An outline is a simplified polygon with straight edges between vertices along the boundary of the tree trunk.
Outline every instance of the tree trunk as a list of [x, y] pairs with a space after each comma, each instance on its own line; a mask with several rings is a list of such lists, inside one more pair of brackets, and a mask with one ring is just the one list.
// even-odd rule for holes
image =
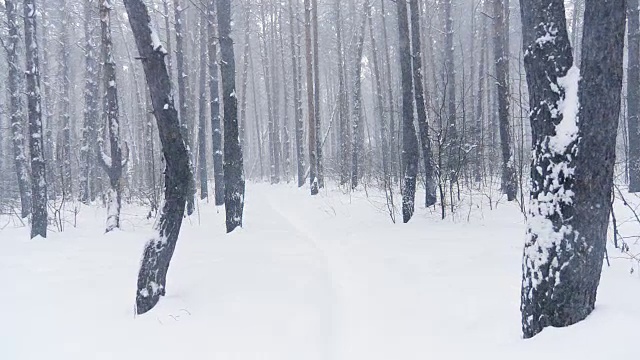
[[300, 54], [299, 44], [296, 43], [295, 36], [296, 30], [294, 26], [294, 21], [296, 21], [292, 4], [292, 0], [289, 0], [288, 4], [288, 8], [290, 15], [289, 21], [290, 23], [290, 37], [292, 58], [294, 94], [294, 104], [295, 140], [297, 171], [297, 179], [298, 187], [302, 187], [304, 184], [305, 171], [304, 167], [303, 130], [302, 97], [302, 85], [300, 82], [299, 52]]
[[239, 141], [237, 111], [237, 100], [235, 82], [235, 63], [233, 41], [230, 36], [231, 28], [231, 7], [230, 0], [218, 0], [217, 16], [218, 20], [219, 38], [221, 53], [221, 68], [224, 110], [224, 175], [226, 222], [227, 232], [231, 232], [237, 227], [242, 225], [245, 185], [243, 170], [243, 156]]
[[9, 109], [11, 124], [13, 152], [21, 203], [21, 217], [24, 218], [31, 214], [32, 209], [31, 200], [32, 194], [31, 189], [29, 168], [27, 162], [24, 140], [23, 129], [24, 116], [20, 90], [21, 88], [22, 71], [18, 62], [19, 31], [18, 29], [16, 5], [14, 0], [5, 0], [5, 4], [8, 24], [8, 44], [7, 48], [8, 78], [9, 104]]
[[563, 1], [521, 0], [521, 12], [523, 23], [523, 43], [531, 109], [531, 120], [534, 154], [531, 170], [532, 177], [527, 236], [523, 259], [522, 301], [521, 306], [524, 338], [532, 337], [548, 326], [560, 327], [570, 325], [582, 320], [594, 309], [605, 247], [612, 187], [615, 143], [620, 105], [624, 35], [625, 0], [586, 0], [581, 74], [573, 64], [572, 52], [567, 32]]
[[436, 204], [436, 187], [435, 174], [432, 156], [431, 146], [428, 131], [428, 125], [424, 94], [422, 72], [421, 41], [419, 19], [419, 11], [418, 0], [410, 0], [412, 48], [413, 72], [413, 81], [417, 114], [417, 119], [420, 135], [420, 140], [423, 157], [425, 176], [425, 206], [428, 207]]
[[23, 10], [25, 29], [26, 69], [26, 85], [29, 131], [29, 145], [32, 176], [31, 182], [32, 188], [32, 202], [31, 239], [40, 236], [46, 239], [47, 233], [47, 186], [45, 168], [45, 159], [43, 149], [43, 138], [41, 108], [40, 78], [36, 29], [36, 7], [35, 0], [24, 0]]
[[204, 199], [208, 198], [207, 159], [206, 146], [206, 110], [207, 112], [206, 96], [207, 70], [206, 72], [207, 50], [207, 44], [206, 27], [207, 17], [204, 11], [200, 16], [199, 37], [200, 41], [199, 78], [199, 96], [198, 105], [199, 109], [198, 118], [198, 173], [200, 184], [200, 198]]
[[318, 13], [318, 0], [311, 0], [312, 4], [312, 18], [313, 40], [313, 67], [314, 109], [314, 124], [316, 128], [316, 134], [315, 139], [317, 167], [316, 168], [318, 184], [319, 189], [324, 187], [323, 155], [322, 142], [322, 134], [320, 104], [319, 55]]
[[177, 242], [187, 199], [190, 195], [188, 188], [192, 175], [187, 148], [181, 134], [180, 125], [171, 90], [171, 83], [164, 59], [167, 53], [160, 43], [157, 33], [153, 29], [147, 9], [142, 0], [124, 0], [125, 6], [141, 59], [150, 93], [166, 164], [165, 173], [165, 198], [158, 221], [154, 227], [157, 234], [146, 244], [138, 278], [136, 298], [136, 312], [141, 315], [153, 308], [165, 293], [167, 270]]
[[[363, 134], [362, 128], [363, 124], [362, 106], [361, 83], [362, 63], [364, 39], [364, 33], [367, 17], [363, 15], [362, 23], [359, 29], [356, 50], [356, 55], [354, 61], [354, 66], [353, 107], [352, 130], [351, 136], [352, 140], [351, 148], [352, 152], [351, 171], [351, 186], [353, 190], [358, 186], [358, 182], [361, 175], [359, 170], [360, 153], [362, 146], [362, 141], [361, 134]], [[369, 7], [368, 0], [365, 0], [365, 9]]]
[[640, 107], [640, 21], [639, 17], [640, 13], [638, 0], [628, 0], [627, 10], [628, 14], [628, 58], [627, 89], [627, 100], [628, 143], [629, 149], [628, 153], [629, 175], [629, 192], [640, 192], [640, 131], [639, 127]]
[[[179, 119], [180, 119], [184, 140], [188, 150], [190, 162], [192, 169], [192, 155], [190, 139], [190, 133], [193, 128], [193, 122], [191, 113], [189, 107], [189, 99], [190, 94], [188, 73], [189, 75], [188, 64], [185, 60], [186, 46], [186, 42], [184, 38], [184, 20], [183, 13], [185, 10], [181, 4], [181, 0], [174, 0], [174, 9], [176, 44], [176, 66], [178, 74]], [[194, 198], [196, 189], [195, 186], [195, 178], [193, 176], [189, 191], [191, 195], [187, 202], [187, 214], [190, 215], [194, 212]]]
[[86, 0], [84, 4], [85, 68], [84, 109], [84, 113], [80, 154], [81, 168], [80, 175], [79, 200], [86, 204], [95, 199], [95, 178], [96, 171], [95, 162], [95, 158], [97, 139], [97, 129], [99, 116], [99, 88], [98, 77], [99, 65], [97, 59], [97, 50], [95, 28], [96, 20], [97, 1], [93, 0]]
[[220, 114], [220, 109], [218, 71], [217, 52], [216, 45], [217, 37], [215, 26], [216, 22], [215, 15], [215, 8], [216, 0], [210, 0], [208, 7], [208, 36], [209, 72], [210, 79], [209, 86], [211, 104], [210, 108], [211, 114], [212, 144], [215, 189], [214, 187], [214, 201], [216, 206], [224, 205], [224, 178], [223, 161], [222, 134]]
[[404, 178], [402, 192], [403, 199], [402, 204], [403, 222], [406, 223], [410, 220], [414, 212], [415, 206], [415, 193], [419, 158], [418, 145], [418, 141], [414, 124], [413, 93], [413, 84], [411, 64], [411, 46], [408, 21], [407, 6], [405, 1], [397, 1], [397, 8], [399, 35], [399, 50], [402, 85], [402, 108], [403, 144], [402, 160], [403, 174]]
[[70, 113], [71, 109], [70, 97], [71, 93], [70, 70], [70, 47], [68, 18], [69, 14], [68, 0], [64, 0], [61, 9], [61, 52], [60, 56], [61, 62], [60, 66], [61, 76], [60, 89], [61, 93], [60, 106], [60, 120], [62, 127], [61, 167], [62, 193], [64, 201], [72, 198], [71, 142], [71, 117]]
[[306, 61], [306, 75], [307, 97], [308, 120], [309, 124], [308, 130], [309, 134], [308, 144], [309, 148], [309, 159], [310, 167], [309, 176], [311, 195], [318, 195], [317, 152], [317, 130], [315, 113], [314, 90], [314, 76], [313, 55], [311, 27], [311, 11], [310, 0], [304, 0], [305, 16], [305, 39]]
[[512, 152], [509, 115], [510, 108], [509, 99], [509, 84], [508, 80], [509, 70], [509, 64], [507, 50], [509, 45], [506, 37], [508, 31], [505, 16], [505, 8], [503, 0], [493, 0], [493, 12], [494, 16], [493, 20], [494, 28], [494, 57], [496, 73], [496, 92], [498, 100], [498, 106], [499, 128], [501, 144], [502, 164], [502, 190], [507, 196], [507, 200], [511, 201], [515, 200], [517, 193], [517, 181], [514, 166], [514, 160]]
[[457, 120], [456, 87], [456, 74], [454, 56], [454, 34], [452, 12], [452, 0], [444, 0], [445, 30], [445, 49], [444, 49], [446, 81], [445, 82], [447, 105], [447, 128], [445, 131], [446, 145], [448, 149], [448, 168], [451, 184], [457, 182], [460, 165], [460, 159], [457, 128], [456, 122]]
[[106, 155], [101, 146], [99, 159], [109, 178], [110, 188], [108, 195], [106, 233], [120, 227], [120, 214], [122, 191], [121, 179], [122, 175], [122, 171], [126, 161], [126, 155], [123, 162], [123, 157], [120, 138], [120, 127], [119, 118], [118, 95], [116, 81], [116, 67], [113, 52], [113, 46], [111, 32], [110, 12], [113, 8], [110, 0], [101, 0], [100, 7], [103, 71], [103, 86], [105, 93], [103, 112], [104, 118], [108, 128], [110, 149], [110, 156]]

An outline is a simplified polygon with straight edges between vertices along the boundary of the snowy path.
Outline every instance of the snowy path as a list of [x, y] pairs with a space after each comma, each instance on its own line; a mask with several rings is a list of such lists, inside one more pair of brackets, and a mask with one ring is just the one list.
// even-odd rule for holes
[[0, 354], [0, 359], [170, 359], [262, 359], [295, 360], [414, 359], [436, 358], [449, 359], [488, 358], [494, 359], [597, 358], [629, 359], [639, 350], [634, 341], [636, 324], [640, 321], [640, 284], [637, 273], [630, 275], [628, 262], [616, 261], [604, 271], [597, 309], [587, 321], [567, 329], [548, 329], [530, 342], [520, 339], [518, 304], [523, 223], [516, 207], [507, 205], [473, 216], [471, 221], [442, 221], [425, 209], [419, 209], [411, 224], [391, 224], [380, 197], [358, 193], [351, 196], [333, 190], [311, 199], [306, 189], [252, 184], [248, 187], [245, 228], [232, 234], [224, 235], [223, 214], [215, 207], [201, 203], [197, 214], [185, 222], [169, 273], [167, 295], [152, 312], [134, 319], [132, 308], [138, 262], [150, 226], [141, 209], [126, 208], [124, 231], [106, 236], [102, 234], [103, 210], [83, 208], [77, 229], [72, 228], [45, 241], [28, 242], [26, 228], [8, 228], [0, 232]]

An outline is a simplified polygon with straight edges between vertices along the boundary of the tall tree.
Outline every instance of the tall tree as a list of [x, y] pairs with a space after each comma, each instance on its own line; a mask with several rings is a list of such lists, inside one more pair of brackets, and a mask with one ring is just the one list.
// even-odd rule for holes
[[527, 235], [523, 259], [522, 302], [521, 306], [523, 333], [526, 338], [534, 336], [548, 326], [562, 327], [581, 321], [594, 309], [604, 254], [611, 203], [616, 136], [620, 109], [625, 15], [625, 0], [586, 0], [584, 34], [582, 46], [581, 73], [574, 65], [567, 30], [563, 0], [520, 0], [523, 26], [523, 44], [531, 108], [530, 116], [534, 149], [534, 158], [531, 168], [531, 188]]
[[324, 187], [323, 152], [322, 147], [322, 134], [320, 104], [320, 86], [319, 55], [318, 13], [318, 0], [311, 0], [312, 12], [313, 46], [313, 78], [314, 100], [314, 123], [316, 130], [316, 135], [315, 139], [317, 168], [316, 166], [318, 185], [320, 188]]
[[99, 88], [98, 77], [99, 67], [97, 59], [96, 28], [97, 0], [88, 0], [83, 3], [84, 11], [84, 38], [85, 74], [84, 99], [84, 108], [80, 154], [81, 168], [80, 172], [79, 197], [80, 201], [86, 204], [95, 198], [95, 178], [96, 172], [95, 161], [95, 157], [97, 138], [97, 128], [99, 116]]
[[243, 169], [243, 155], [240, 147], [237, 112], [237, 101], [235, 81], [235, 63], [233, 41], [230, 36], [231, 28], [231, 7], [230, 0], [218, 0], [217, 14], [221, 57], [221, 71], [224, 111], [224, 175], [226, 223], [227, 232], [231, 232], [237, 227], [242, 225], [245, 185]]
[[[183, 135], [186, 144], [189, 151], [190, 163], [192, 160], [192, 154], [190, 140], [190, 133], [193, 128], [193, 121], [189, 106], [190, 93], [189, 84], [189, 76], [188, 61], [185, 61], [187, 42], [185, 39], [184, 26], [184, 12], [185, 10], [182, 6], [182, 0], [174, 0], [174, 10], [176, 45], [176, 67], [178, 74], [178, 82], [179, 112]], [[192, 196], [188, 199], [187, 206], [187, 214], [191, 214], [194, 209], [193, 197], [195, 196], [195, 177], [193, 177], [189, 190]]]
[[108, 208], [107, 212], [106, 233], [120, 227], [120, 213], [122, 197], [122, 187], [121, 178], [128, 156], [123, 154], [120, 137], [120, 129], [117, 86], [116, 77], [116, 69], [111, 32], [111, 21], [110, 12], [113, 8], [110, 0], [101, 0], [100, 5], [100, 10], [103, 71], [103, 86], [105, 93], [104, 99], [103, 114], [108, 129], [109, 139], [110, 155], [106, 154], [101, 145], [100, 149], [101, 153], [98, 159], [109, 177], [110, 189], [107, 194], [107, 202]]
[[309, 159], [310, 167], [309, 176], [311, 195], [318, 194], [318, 180], [317, 141], [317, 130], [315, 112], [314, 89], [314, 62], [312, 42], [311, 17], [311, 9], [310, 0], [304, 0], [305, 41], [306, 63], [307, 108], [308, 114], [308, 132]]
[[628, 51], [627, 55], [628, 61], [627, 86], [627, 97], [626, 101], [627, 107], [628, 136], [629, 192], [640, 192], [640, 129], [639, 125], [640, 111], [640, 21], [639, 17], [640, 13], [638, 0], [627, 0]]
[[198, 143], [198, 173], [200, 184], [200, 198], [205, 200], [208, 196], [207, 162], [206, 141], [206, 113], [207, 109], [206, 100], [207, 68], [206, 70], [207, 54], [207, 47], [206, 24], [207, 20], [206, 13], [204, 12], [200, 15], [199, 36], [200, 47], [199, 72], [199, 79], [198, 122], [198, 133], [197, 137]]
[[294, 111], [295, 133], [296, 165], [298, 187], [304, 186], [305, 177], [303, 139], [304, 134], [303, 131], [302, 94], [302, 85], [300, 81], [300, 51], [299, 44], [296, 40], [296, 29], [295, 24], [296, 20], [292, 3], [293, 0], [288, 0], [289, 19], [290, 31], [290, 38], [292, 59], [294, 94]]
[[18, 25], [16, 3], [12, 0], [6, 0], [5, 4], [7, 17], [8, 31], [7, 62], [9, 67], [8, 72], [9, 110], [11, 125], [14, 161], [21, 202], [21, 217], [24, 218], [31, 214], [31, 191], [29, 168], [27, 162], [24, 140], [23, 129], [24, 114], [23, 113], [23, 106], [21, 98], [21, 68], [18, 62], [18, 48], [20, 40]]
[[452, 0], [444, 0], [445, 34], [444, 54], [445, 88], [446, 93], [445, 96], [447, 103], [447, 123], [445, 132], [446, 144], [448, 151], [448, 170], [451, 182], [454, 183], [458, 181], [458, 173], [460, 165], [460, 160], [457, 125], [456, 80], [453, 19], [452, 8]]
[[402, 88], [402, 128], [403, 126], [402, 161], [403, 173], [402, 202], [403, 222], [407, 223], [413, 215], [415, 207], [415, 193], [419, 158], [418, 141], [414, 124], [413, 91], [412, 66], [411, 63], [411, 43], [410, 39], [407, 6], [406, 1], [397, 1], [397, 10], [399, 34], [399, 51], [401, 72]]
[[501, 144], [502, 164], [502, 185], [503, 191], [507, 196], [507, 200], [511, 201], [515, 200], [517, 193], [517, 182], [511, 143], [511, 136], [509, 116], [510, 112], [509, 95], [509, 84], [508, 80], [509, 70], [508, 52], [509, 45], [507, 39], [508, 30], [507, 25], [508, 18], [505, 17], [506, 9], [504, 4], [504, 0], [493, 0], [494, 48], [494, 57], [496, 73], [496, 91], [498, 103], [498, 108], [499, 128]]
[[[360, 171], [360, 156], [362, 145], [362, 134], [364, 134], [362, 114], [362, 91], [361, 84], [362, 64], [365, 30], [366, 20], [367, 16], [363, 16], [362, 22], [358, 32], [358, 37], [355, 54], [354, 63], [354, 75], [353, 96], [353, 107], [351, 143], [352, 156], [351, 167], [351, 186], [353, 190], [357, 187], [359, 178], [361, 177]], [[365, 9], [368, 8], [368, 1], [365, 0]]]
[[60, 147], [61, 167], [62, 194], [64, 199], [69, 199], [72, 195], [71, 144], [71, 105], [70, 56], [70, 51], [69, 16], [70, 10], [68, 1], [64, 0], [60, 9], [61, 15], [61, 33], [60, 76], [61, 80], [60, 85], [61, 96], [60, 101], [60, 120], [62, 128], [62, 146]]
[[217, 48], [216, 44], [217, 40], [216, 28], [215, 9], [216, 0], [210, 0], [208, 4], [208, 37], [209, 75], [210, 79], [209, 83], [211, 120], [213, 163], [215, 188], [214, 189], [214, 199], [215, 205], [219, 206], [224, 204], [224, 182], [223, 159], [222, 136], [220, 113], [219, 84], [219, 71], [217, 56]]
[[420, 24], [419, 18], [420, 12], [418, 0], [410, 0], [411, 22], [412, 50], [413, 70], [413, 81], [417, 114], [417, 121], [419, 129], [425, 176], [425, 206], [429, 207], [436, 203], [436, 187], [435, 174], [429, 135], [428, 132], [428, 125], [423, 84], [421, 47]]
[[31, 181], [32, 189], [32, 202], [31, 239], [40, 236], [46, 239], [47, 233], [47, 185], [45, 167], [44, 145], [43, 141], [40, 82], [40, 77], [36, 23], [36, 5], [35, 0], [24, 0], [23, 13], [25, 32], [26, 66], [25, 68], [28, 118], [29, 128], [29, 147], [32, 177]]
[[161, 44], [158, 36], [152, 26], [146, 6], [142, 0], [124, 0], [128, 17], [136, 42], [148, 85], [165, 160], [165, 197], [159, 219], [154, 226], [156, 235], [146, 244], [138, 277], [136, 297], [136, 312], [141, 315], [153, 308], [166, 291], [166, 276], [170, 261], [174, 251], [181, 226], [187, 200], [190, 195], [188, 187], [193, 177], [189, 163], [188, 151], [181, 133], [177, 110], [174, 105], [170, 79], [165, 62], [167, 52]]

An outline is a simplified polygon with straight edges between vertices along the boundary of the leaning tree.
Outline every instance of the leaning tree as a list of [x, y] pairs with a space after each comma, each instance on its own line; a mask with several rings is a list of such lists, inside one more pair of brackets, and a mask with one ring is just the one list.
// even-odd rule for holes
[[141, 315], [153, 308], [165, 293], [167, 272], [177, 241], [187, 200], [191, 196], [190, 187], [193, 177], [191, 170], [188, 151], [181, 132], [181, 128], [171, 89], [171, 83], [165, 62], [165, 57], [168, 53], [160, 43], [158, 35], [153, 29], [146, 5], [140, 0], [123, 0], [135, 39], [146, 78], [159, 133], [165, 162], [165, 197], [160, 216], [155, 226], [156, 235], [146, 244], [138, 277], [136, 300], [136, 312]]

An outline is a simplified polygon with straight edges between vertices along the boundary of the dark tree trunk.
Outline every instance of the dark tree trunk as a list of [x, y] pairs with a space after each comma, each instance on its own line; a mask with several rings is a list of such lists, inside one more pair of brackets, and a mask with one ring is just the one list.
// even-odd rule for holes
[[387, 78], [387, 97], [388, 105], [387, 112], [389, 119], [389, 133], [390, 171], [396, 181], [397, 181], [398, 169], [398, 148], [396, 132], [393, 84], [391, 68], [391, 60], [388, 42], [388, 36], [386, 22], [387, 13], [384, 6], [385, 0], [381, 0], [382, 25], [383, 33], [383, 41]]
[[62, 191], [63, 199], [72, 199], [72, 193], [71, 146], [71, 115], [70, 117], [71, 105], [70, 99], [71, 93], [70, 70], [70, 45], [68, 23], [69, 12], [68, 1], [65, 0], [61, 7], [61, 52], [60, 57], [61, 61], [60, 66], [61, 76], [60, 89], [61, 93], [60, 106], [60, 122], [62, 127], [61, 168]]
[[181, 134], [180, 125], [171, 90], [171, 82], [164, 60], [167, 53], [159, 42], [157, 33], [153, 30], [147, 9], [142, 0], [124, 0], [129, 20], [136, 42], [148, 85], [158, 128], [166, 165], [165, 172], [165, 199], [161, 210], [160, 217], [155, 226], [156, 235], [146, 245], [138, 278], [136, 298], [136, 312], [141, 315], [153, 308], [165, 293], [167, 270], [176, 245], [189, 192], [189, 184], [192, 180], [188, 151]]
[[[188, 73], [189, 75], [188, 64], [185, 60], [186, 46], [187, 43], [185, 39], [184, 28], [184, 18], [183, 14], [185, 10], [182, 6], [182, 0], [174, 0], [174, 10], [176, 45], [176, 67], [178, 74], [178, 81], [179, 113], [183, 136], [189, 154], [190, 166], [192, 166], [192, 155], [190, 139], [190, 132], [193, 128], [193, 121], [189, 106], [189, 98], [190, 94]], [[190, 197], [187, 201], [187, 214], [190, 215], [194, 212], [194, 198], [196, 190], [195, 183], [195, 177], [193, 177], [189, 186]]]
[[430, 141], [428, 131], [428, 125], [423, 86], [421, 49], [420, 37], [419, 12], [418, 0], [410, 0], [412, 48], [413, 72], [413, 81], [417, 114], [417, 120], [419, 128], [421, 145], [425, 175], [425, 206], [428, 207], [436, 204], [436, 187], [435, 174]]
[[408, 19], [407, 6], [405, 1], [397, 1], [397, 9], [399, 33], [399, 50], [402, 85], [402, 108], [403, 144], [402, 158], [403, 184], [402, 193], [403, 199], [402, 203], [403, 221], [405, 224], [410, 220], [414, 212], [415, 206], [415, 193], [419, 158], [418, 141], [414, 125], [413, 90], [411, 59], [411, 48]]
[[523, 43], [531, 109], [531, 120], [534, 154], [531, 170], [532, 183], [526, 240], [523, 261], [522, 301], [521, 305], [523, 332], [526, 338], [534, 336], [548, 326], [560, 327], [570, 325], [582, 320], [594, 310], [606, 241], [615, 157], [615, 143], [620, 105], [624, 35], [625, 0], [586, 0], [581, 74], [574, 65], [567, 32], [563, 1], [521, 0], [521, 13], [523, 24]]
[[290, 23], [290, 38], [292, 58], [294, 93], [294, 103], [295, 141], [296, 154], [297, 172], [297, 181], [298, 187], [302, 187], [304, 184], [305, 171], [304, 167], [303, 130], [302, 95], [302, 85], [300, 82], [299, 52], [300, 54], [299, 44], [296, 43], [295, 36], [296, 30], [294, 24], [296, 20], [292, 4], [292, 0], [289, 0], [288, 4], [288, 8], [290, 15], [289, 21]]
[[504, 0], [493, 0], [494, 47], [494, 57], [496, 73], [496, 92], [498, 100], [498, 108], [499, 128], [501, 144], [502, 164], [502, 190], [507, 196], [507, 200], [511, 201], [515, 200], [517, 193], [517, 182], [511, 143], [511, 137], [509, 115], [510, 108], [509, 99], [509, 84], [508, 80], [509, 70], [507, 34], [508, 31], [506, 22]]
[[340, 183], [343, 185], [349, 181], [350, 166], [349, 153], [349, 135], [350, 131], [349, 127], [348, 106], [348, 98], [345, 83], [345, 73], [344, 69], [345, 65], [342, 35], [342, 21], [341, 0], [335, 1], [337, 20], [336, 29], [338, 60], [338, 103], [339, 138], [340, 168]]
[[304, 0], [305, 16], [305, 40], [306, 62], [306, 77], [308, 119], [309, 125], [308, 129], [309, 133], [308, 143], [309, 149], [309, 159], [310, 167], [309, 176], [311, 195], [318, 195], [317, 154], [317, 138], [319, 134], [317, 134], [317, 127], [315, 123], [315, 115], [314, 88], [313, 53], [311, 27], [311, 11], [310, 0]]
[[318, 22], [318, 0], [311, 0], [312, 4], [312, 18], [313, 40], [313, 67], [314, 101], [314, 124], [316, 128], [316, 135], [315, 139], [317, 167], [316, 166], [318, 185], [319, 189], [324, 187], [324, 178], [323, 159], [321, 118], [320, 105], [320, 87], [319, 56], [319, 45]]
[[640, 108], [640, 37], [639, 0], [627, 0], [628, 4], [627, 8], [628, 16], [628, 62], [627, 85], [627, 100], [628, 141], [629, 149], [628, 154], [629, 176], [629, 192], [640, 192], [640, 130], [639, 126]]
[[446, 145], [448, 149], [448, 169], [451, 183], [457, 182], [460, 165], [459, 163], [460, 159], [457, 126], [456, 82], [456, 74], [454, 56], [454, 36], [452, 6], [452, 0], [444, 0], [445, 30], [445, 37], [444, 62], [446, 77], [445, 85], [446, 89], [447, 109], [447, 128], [445, 131]]
[[215, 189], [214, 187], [214, 197], [215, 205], [219, 206], [224, 204], [224, 178], [223, 161], [222, 134], [220, 114], [220, 109], [218, 71], [216, 40], [216, 31], [215, 26], [216, 22], [215, 15], [215, 6], [216, 0], [211, 0], [208, 5], [208, 33], [209, 73], [210, 79], [209, 84], [211, 103], [210, 109], [211, 113], [212, 145]]
[[219, 38], [221, 53], [221, 68], [224, 110], [224, 175], [226, 222], [227, 232], [231, 232], [237, 227], [242, 225], [245, 185], [243, 170], [243, 156], [239, 141], [237, 110], [237, 100], [235, 82], [235, 64], [233, 42], [230, 36], [231, 28], [231, 7], [230, 0], [218, 0], [217, 16], [218, 20]]
[[103, 86], [105, 93], [103, 114], [109, 133], [110, 156], [106, 155], [101, 146], [99, 159], [109, 178], [110, 185], [110, 189], [108, 193], [108, 210], [106, 228], [106, 233], [120, 227], [120, 214], [122, 191], [121, 178], [126, 159], [123, 162], [123, 157], [120, 138], [120, 132], [118, 100], [118, 95], [116, 81], [116, 67], [113, 52], [113, 42], [112, 44], [110, 13], [112, 6], [110, 0], [101, 0], [100, 7], [103, 72]]
[[31, 197], [32, 197], [30, 180], [29, 167], [27, 163], [23, 132], [23, 124], [24, 118], [20, 87], [22, 79], [21, 68], [18, 62], [19, 33], [17, 19], [17, 10], [14, 0], [5, 0], [8, 29], [8, 44], [7, 49], [8, 77], [9, 109], [11, 124], [12, 138], [14, 162], [16, 171], [21, 203], [21, 217], [24, 218], [31, 214]]
[[85, 70], [84, 105], [84, 113], [80, 154], [81, 168], [80, 173], [79, 200], [86, 204], [95, 199], [95, 177], [96, 173], [95, 158], [97, 139], [97, 129], [99, 118], [99, 97], [98, 72], [99, 68], [97, 57], [96, 32], [95, 32], [97, 21], [96, 10], [98, 9], [96, 0], [88, 0], [84, 2]]
[[36, 28], [36, 7], [35, 0], [24, 0], [23, 10], [25, 29], [26, 69], [26, 84], [29, 134], [29, 145], [32, 176], [31, 182], [32, 188], [32, 203], [31, 238], [39, 236], [46, 238], [47, 234], [47, 189], [42, 125], [39, 64]]
[[207, 18], [206, 13], [202, 13], [200, 17], [199, 35], [200, 43], [199, 75], [198, 126], [198, 173], [200, 185], [200, 199], [208, 199], [207, 159], [206, 146], [206, 114], [207, 108], [206, 101], [207, 65], [206, 67], [207, 55], [207, 45], [206, 26]]
[[[361, 134], [364, 134], [362, 127], [363, 126], [361, 84], [362, 63], [364, 39], [364, 33], [366, 22], [366, 16], [363, 16], [362, 23], [359, 29], [358, 40], [356, 47], [356, 56], [354, 60], [355, 67], [354, 72], [353, 101], [352, 133], [351, 135], [352, 141], [351, 148], [352, 152], [351, 171], [351, 186], [353, 190], [357, 187], [360, 176], [360, 153], [362, 146], [362, 141]], [[368, 1], [365, 1], [365, 8], [368, 7]]]

